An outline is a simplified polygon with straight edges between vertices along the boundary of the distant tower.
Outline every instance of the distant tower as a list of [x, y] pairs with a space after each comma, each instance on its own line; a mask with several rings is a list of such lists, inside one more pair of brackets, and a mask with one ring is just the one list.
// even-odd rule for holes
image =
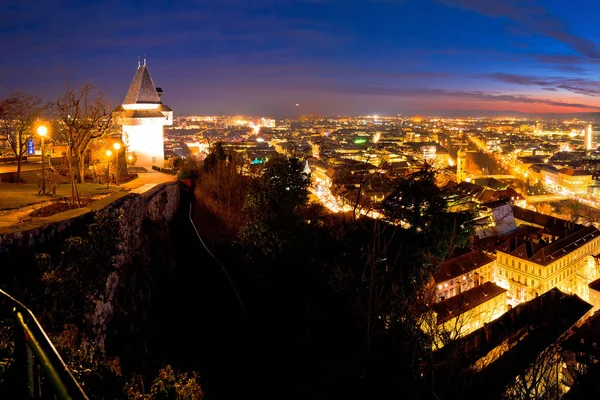
[[156, 88], [150, 76], [145, 59], [142, 65], [138, 60], [138, 67], [124, 101], [122, 105], [116, 109], [117, 115], [117, 121], [122, 127], [123, 139], [129, 153], [135, 152], [137, 157], [137, 166], [150, 166], [164, 167], [164, 126], [173, 124], [173, 110], [161, 102], [162, 89]]
[[456, 167], [457, 165], [456, 179], [457, 183], [459, 183], [466, 180], [466, 172], [465, 168], [466, 160], [466, 153], [461, 147], [458, 151], [457, 154], [457, 158]]
[[585, 130], [584, 135], [584, 139], [585, 151], [589, 151], [593, 149], [593, 138], [592, 125], [588, 124]]

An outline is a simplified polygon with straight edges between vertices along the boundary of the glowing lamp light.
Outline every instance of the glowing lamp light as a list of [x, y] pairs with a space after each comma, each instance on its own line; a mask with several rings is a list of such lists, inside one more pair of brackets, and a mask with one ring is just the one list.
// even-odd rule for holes
[[47, 127], [43, 125], [42, 125], [38, 127], [37, 130], [38, 135], [43, 136], [41, 137], [46, 136], [46, 135], [48, 131]]
[[121, 144], [119, 142], [115, 142], [113, 145], [114, 149], [118, 151], [121, 148]]
[[106, 150], [106, 156], [108, 157], [112, 156], [112, 151], [110, 150]]

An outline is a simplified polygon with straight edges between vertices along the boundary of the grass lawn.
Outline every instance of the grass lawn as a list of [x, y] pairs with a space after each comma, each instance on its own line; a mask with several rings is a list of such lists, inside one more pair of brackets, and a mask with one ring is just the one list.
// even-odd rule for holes
[[[56, 193], [56, 197], [45, 195], [47, 196], [38, 195], [38, 188], [37, 184], [24, 184], [0, 183], [0, 210], [16, 209], [34, 204], [48, 201], [56, 198], [71, 197], [71, 184], [62, 184], [57, 187]], [[78, 184], [79, 195], [83, 197], [96, 195], [109, 194], [106, 185], [88, 183]], [[116, 189], [111, 184], [111, 193]]]

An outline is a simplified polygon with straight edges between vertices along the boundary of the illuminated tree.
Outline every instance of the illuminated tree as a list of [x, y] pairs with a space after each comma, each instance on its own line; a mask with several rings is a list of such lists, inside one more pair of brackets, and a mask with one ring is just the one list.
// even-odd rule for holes
[[[332, 264], [330, 281], [334, 289], [346, 296], [353, 305], [362, 329], [365, 333], [366, 352], [372, 361], [367, 366], [369, 378], [375, 387], [385, 387], [402, 396], [418, 396], [431, 371], [429, 366], [432, 349], [433, 337], [420, 328], [433, 302], [433, 289], [431, 282], [440, 262], [454, 255], [457, 249], [468, 247], [473, 231], [471, 223], [472, 217], [469, 213], [451, 213], [446, 210], [447, 204], [440, 189], [436, 186], [434, 171], [426, 169], [400, 179], [396, 184], [394, 192], [383, 202], [387, 220], [374, 220], [363, 218], [343, 228], [338, 243], [339, 247], [332, 250], [336, 255]], [[456, 328], [460, 330], [466, 318], [461, 318]]]
[[32, 140], [35, 134], [34, 126], [36, 122], [48, 108], [47, 104], [43, 102], [41, 98], [20, 92], [16, 92], [3, 99], [0, 99], [0, 129], [6, 136], [8, 142], [17, 160], [17, 182], [20, 182], [20, 176], [22, 160], [27, 151], [27, 143]]
[[310, 180], [309, 175], [304, 172], [303, 164], [298, 158], [274, 157], [268, 161], [260, 178], [255, 181], [251, 190], [247, 196], [244, 208], [247, 220], [240, 232], [240, 238], [242, 243], [260, 250], [263, 254], [274, 256], [282, 252], [285, 247], [293, 246], [294, 240], [294, 229], [302, 225], [301, 210], [306, 204], [308, 199], [308, 187]]
[[56, 104], [56, 109], [60, 123], [60, 132], [68, 147], [69, 153], [67, 157], [72, 185], [72, 201], [79, 200], [77, 188], [77, 182], [84, 183], [84, 156], [91, 141], [105, 135], [114, 129], [112, 112], [109, 104], [105, 101], [101, 92], [97, 92], [93, 86], [86, 83], [78, 90], [71, 89], [67, 85], [65, 94], [58, 97]]

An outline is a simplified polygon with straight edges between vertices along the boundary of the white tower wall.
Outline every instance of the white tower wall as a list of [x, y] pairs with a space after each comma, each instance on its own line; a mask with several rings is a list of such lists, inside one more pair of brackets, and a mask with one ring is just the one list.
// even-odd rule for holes
[[164, 148], [163, 125], [154, 123], [149, 119], [138, 125], [123, 125], [124, 138], [126, 138], [126, 143], [129, 152], [135, 152], [137, 157], [136, 166], [141, 166], [152, 167], [150, 166], [164, 167]]

